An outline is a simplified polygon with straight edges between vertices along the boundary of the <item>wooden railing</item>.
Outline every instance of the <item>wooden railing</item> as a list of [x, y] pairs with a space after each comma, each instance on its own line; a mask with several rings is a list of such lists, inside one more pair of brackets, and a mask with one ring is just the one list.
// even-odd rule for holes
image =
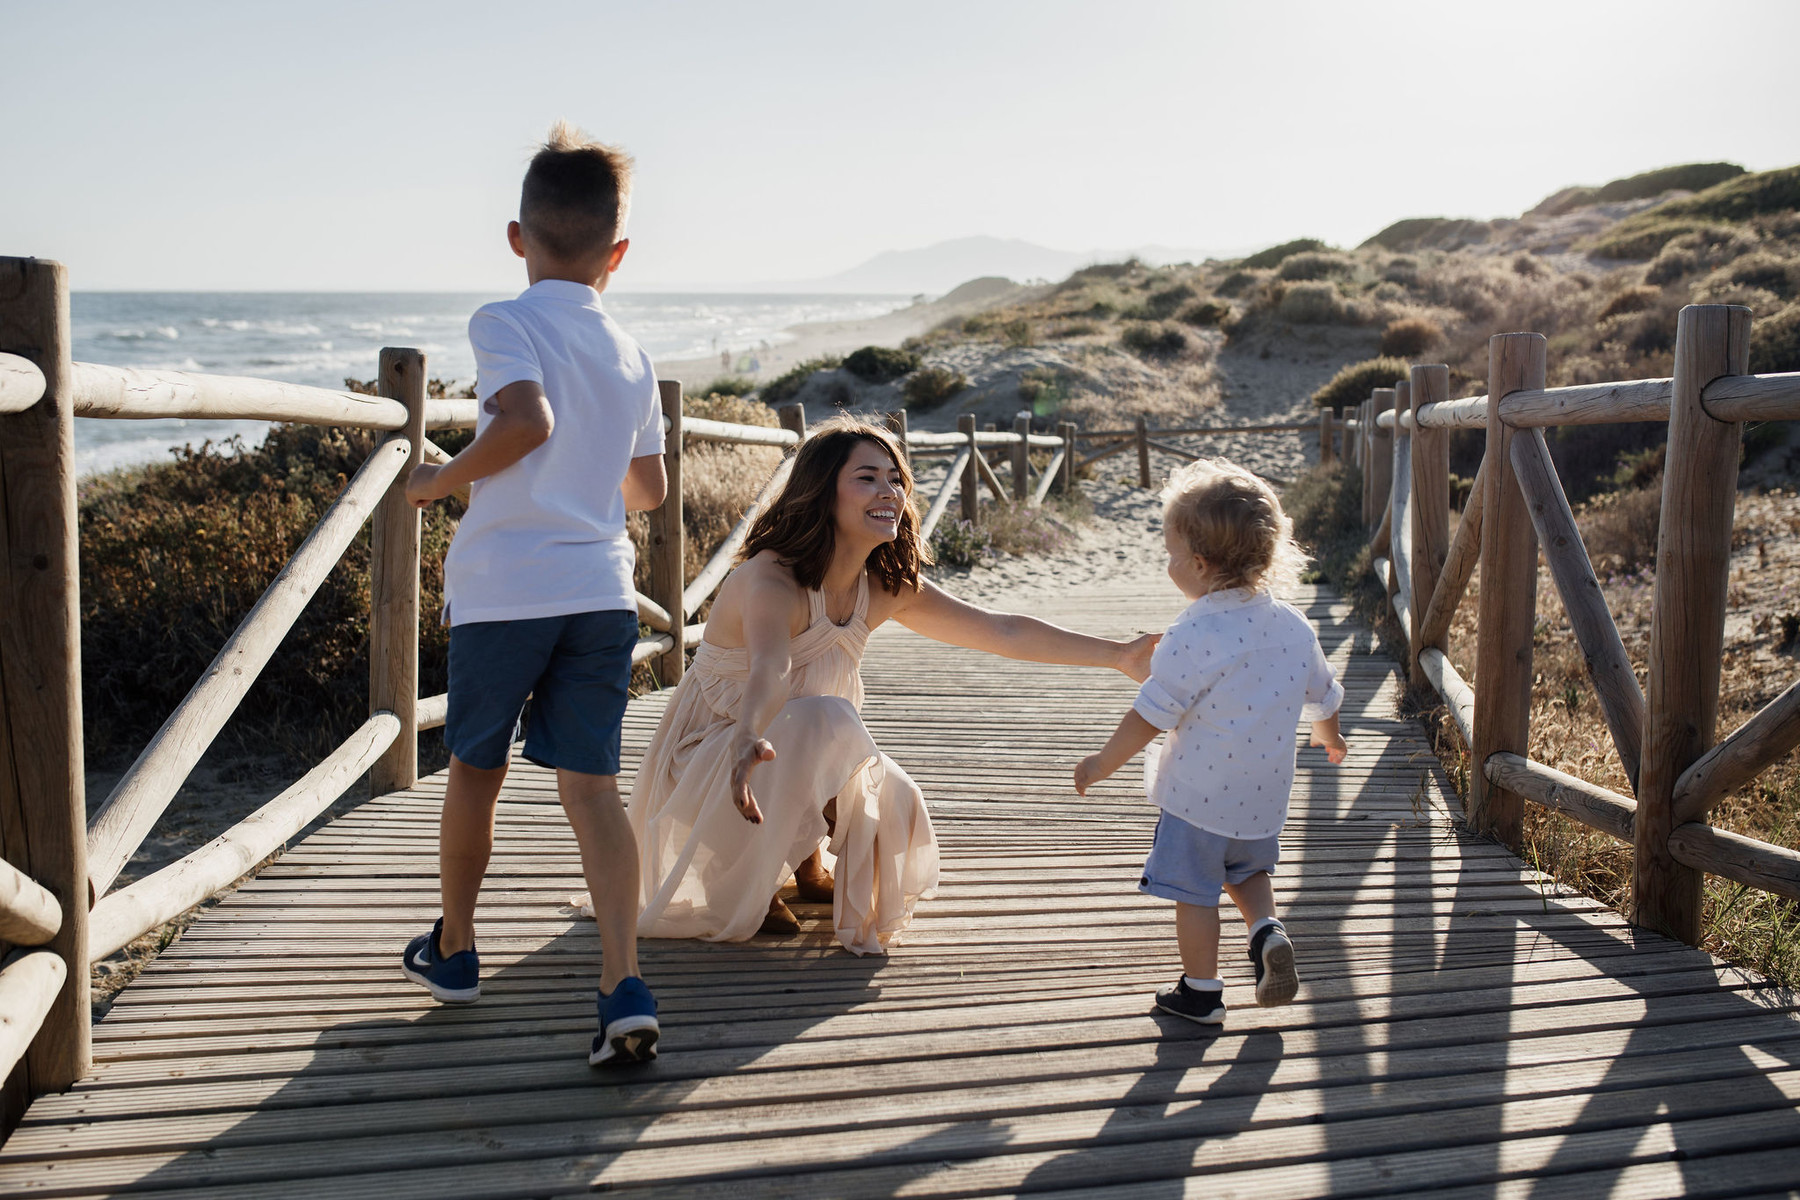
[[[1704, 817], [1722, 798], [1800, 744], [1800, 682], [1720, 742], [1715, 738], [1733, 512], [1743, 421], [1800, 419], [1800, 374], [1746, 375], [1751, 313], [1738, 306], [1706, 305], [1683, 308], [1678, 321], [1673, 378], [1546, 389], [1547, 343], [1538, 333], [1501, 334], [1491, 338], [1488, 395], [1450, 401], [1446, 366], [1422, 364], [1357, 407], [1353, 455], [1364, 467], [1363, 515], [1374, 529], [1375, 566], [1407, 642], [1409, 679], [1441, 696], [1474, 764], [1467, 818], [1473, 828], [1517, 847], [1527, 799], [1634, 844], [1633, 921], [1697, 945], [1701, 937], [1701, 892], [1704, 873], [1800, 900], [1800, 853], [1710, 827]], [[1667, 421], [1668, 440], [1646, 685], [1641, 689], [1581, 539], [1542, 432], [1550, 426]], [[1635, 799], [1574, 777], [1527, 758], [1538, 564], [1540, 546], [1586, 662], [1596, 695]], [[1485, 453], [1454, 537], [1449, 532], [1448, 435], [1458, 429], [1485, 429]], [[1463, 680], [1444, 652], [1450, 623], [1478, 563], [1481, 578], [1473, 688]]]

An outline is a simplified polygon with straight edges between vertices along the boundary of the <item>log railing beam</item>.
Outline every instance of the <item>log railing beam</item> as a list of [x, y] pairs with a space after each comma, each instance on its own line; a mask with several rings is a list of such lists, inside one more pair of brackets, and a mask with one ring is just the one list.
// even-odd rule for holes
[[1732, 527], [1742, 426], [1714, 419], [1701, 404], [1702, 390], [1717, 377], [1743, 373], [1747, 367], [1751, 318], [1749, 308], [1725, 305], [1689, 305], [1678, 315], [1674, 373], [1655, 578], [1634, 872], [1634, 921], [1694, 945], [1700, 940], [1702, 873], [1672, 857], [1668, 841], [1676, 826], [1674, 792], [1681, 775], [1711, 747], [1715, 734]]
[[1677, 782], [1674, 795], [1674, 819], [1677, 825], [1700, 820], [1717, 802], [1751, 780], [1764, 769], [1800, 745], [1800, 681], [1796, 682], [1688, 768]]
[[[1526, 756], [1528, 745], [1536, 591], [1537, 541], [1524, 498], [1513, 469], [1510, 444], [1517, 432], [1500, 421], [1498, 406], [1490, 406], [1484, 464], [1486, 489], [1482, 527], [1475, 680], [1476, 698], [1473, 758], [1483, 764], [1496, 752]], [[1547, 369], [1546, 339], [1537, 333], [1500, 334], [1490, 338], [1489, 395], [1503, 397], [1522, 388], [1543, 388]], [[1520, 794], [1476, 770], [1473, 774], [1469, 819], [1472, 828], [1516, 847], [1521, 839], [1523, 811]]]
[[55, 896], [11, 863], [0, 859], [0, 941], [17, 946], [40, 946], [52, 941], [63, 923], [62, 909]]
[[[1411, 685], [1422, 688], [1429, 682], [1418, 660], [1424, 645], [1421, 636], [1428, 605], [1438, 586], [1450, 544], [1449, 513], [1449, 439], [1447, 431], [1422, 428], [1415, 423], [1410, 449], [1411, 483], [1408, 506], [1411, 519], [1410, 540], [1411, 612], [1413, 623], [1408, 632]], [[1448, 369], [1446, 365], [1414, 365], [1410, 370], [1410, 410], [1416, 414], [1423, 405], [1442, 401], [1448, 397]]]
[[68, 281], [62, 264], [29, 258], [0, 258], [0, 352], [28, 359], [42, 374], [46, 385], [39, 401], [23, 411], [0, 414], [0, 842], [7, 860], [51, 894], [63, 916], [48, 948], [65, 969], [43, 1023], [5, 1087], [0, 1119], [16, 1120], [29, 1096], [65, 1089], [89, 1072], [91, 1049], [87, 933], [91, 896], [88, 878], [80, 669], [79, 573]]

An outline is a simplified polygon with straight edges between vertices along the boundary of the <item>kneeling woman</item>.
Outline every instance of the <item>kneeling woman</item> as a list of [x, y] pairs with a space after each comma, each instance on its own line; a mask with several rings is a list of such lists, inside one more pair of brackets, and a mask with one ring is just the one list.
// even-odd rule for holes
[[[1122, 643], [1075, 633], [1029, 617], [986, 611], [958, 600], [920, 576], [930, 556], [919, 540], [911, 474], [892, 434], [865, 421], [842, 416], [824, 423], [801, 445], [785, 488], [753, 524], [740, 563], [722, 585], [706, 622], [705, 635], [641, 762], [628, 812], [638, 840], [643, 903], [639, 936], [740, 940], [793, 919], [774, 894], [797, 870], [803, 896], [833, 899], [833, 924], [840, 943], [858, 954], [878, 951], [909, 922], [916, 900], [933, 893], [939, 853], [920, 791], [902, 769], [876, 746], [857, 713], [864, 695], [858, 667], [870, 631], [890, 619], [939, 641], [1030, 661], [1115, 668], [1140, 681], [1147, 673], [1154, 637]], [[836, 861], [835, 888], [817, 853], [826, 838]]]

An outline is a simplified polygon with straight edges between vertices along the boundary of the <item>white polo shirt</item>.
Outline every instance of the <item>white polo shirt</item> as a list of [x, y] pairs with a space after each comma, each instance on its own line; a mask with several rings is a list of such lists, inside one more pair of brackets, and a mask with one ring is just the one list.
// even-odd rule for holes
[[1263, 838], [1279, 832], [1285, 822], [1295, 767], [1297, 724], [1325, 719], [1339, 709], [1344, 695], [1306, 618], [1292, 606], [1260, 591], [1231, 590], [1211, 593], [1194, 602], [1168, 629], [1153, 654], [1150, 677], [1143, 683], [1133, 709], [1157, 728], [1169, 731], [1160, 752], [1153, 744], [1145, 758], [1146, 789], [1151, 800], [1164, 810], [1204, 830], [1235, 839]]
[[477, 365], [478, 435], [492, 420], [489, 398], [510, 383], [533, 380], [542, 386], [555, 422], [548, 441], [508, 468], [473, 483], [471, 501], [445, 559], [445, 619], [451, 624], [538, 618], [593, 611], [635, 609], [634, 552], [626, 533], [626, 510], [621, 490], [631, 459], [662, 452], [664, 437], [656, 377], [650, 358], [602, 309], [600, 293], [583, 284], [543, 279], [515, 299], [484, 305], [470, 320], [469, 335]]

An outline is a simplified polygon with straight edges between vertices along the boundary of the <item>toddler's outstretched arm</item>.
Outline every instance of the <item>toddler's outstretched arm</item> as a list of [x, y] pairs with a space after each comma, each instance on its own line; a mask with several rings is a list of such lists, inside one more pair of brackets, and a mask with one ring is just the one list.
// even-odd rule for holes
[[1339, 765], [1343, 762], [1347, 752], [1347, 744], [1340, 731], [1338, 714], [1334, 712], [1330, 717], [1312, 723], [1311, 746], [1326, 748], [1329, 761], [1334, 765]]
[[1088, 787], [1114, 773], [1153, 740], [1160, 730], [1140, 715], [1134, 709], [1127, 712], [1107, 742], [1101, 750], [1083, 759], [1074, 769], [1074, 784], [1077, 793], [1084, 796]]

